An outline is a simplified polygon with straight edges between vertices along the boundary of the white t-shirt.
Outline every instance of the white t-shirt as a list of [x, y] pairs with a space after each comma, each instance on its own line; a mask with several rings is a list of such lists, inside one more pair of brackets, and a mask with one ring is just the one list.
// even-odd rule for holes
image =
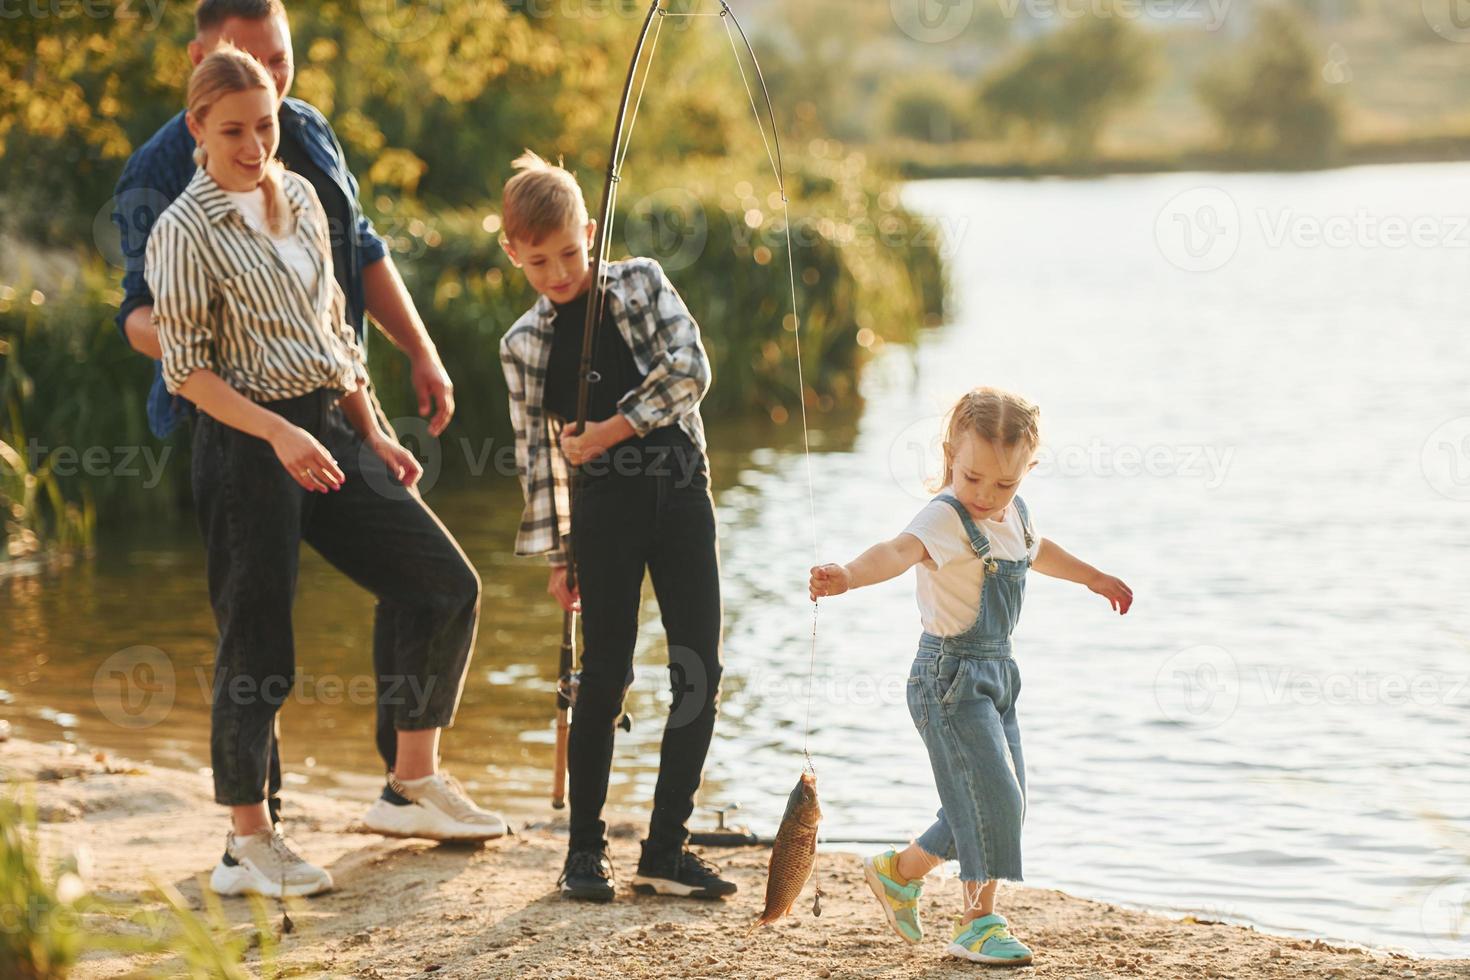
[[269, 229], [266, 218], [264, 189], [258, 186], [254, 191], [242, 192], [225, 191], [226, 195], [235, 203], [250, 226], [270, 240], [283, 261], [298, 275], [309, 297], [315, 299], [317, 292], [317, 273], [314, 258], [296, 235], [293, 223], [288, 221], [288, 230], [280, 237], [276, 237]]
[[[916, 595], [924, 631], [940, 636], [955, 635], [968, 629], [977, 617], [984, 567], [971, 545], [960, 517], [951, 504], [934, 499], [921, 510], [904, 530], [922, 542], [930, 557], [916, 566]], [[975, 522], [989, 541], [991, 557], [1004, 560], [1022, 560], [1027, 553], [1021, 519], [1013, 499], [998, 519], [979, 520]], [[1033, 517], [1031, 559], [1035, 560], [1041, 541]]]

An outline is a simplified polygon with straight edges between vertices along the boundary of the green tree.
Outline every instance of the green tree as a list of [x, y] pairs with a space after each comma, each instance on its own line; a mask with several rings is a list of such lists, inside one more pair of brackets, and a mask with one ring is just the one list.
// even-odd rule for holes
[[1002, 130], [1018, 129], [1033, 143], [1049, 137], [1059, 139], [1066, 157], [1076, 161], [1090, 157], [1108, 120], [1122, 108], [1141, 99], [1157, 79], [1157, 43], [1132, 22], [1107, 9], [1081, 18], [1030, 44], [981, 79], [977, 97], [982, 114]]
[[1225, 147], [1244, 161], [1290, 166], [1316, 166], [1330, 159], [1339, 141], [1340, 107], [1323, 80], [1320, 56], [1315, 52], [1301, 15], [1281, 5], [1263, 9], [1250, 37], [1240, 45], [1242, 50], [1223, 58], [1205, 71], [1195, 84], [1200, 100], [1214, 117]]
[[899, 83], [888, 97], [884, 115], [888, 133], [901, 138], [932, 143], [947, 143], [965, 137], [969, 122], [959, 96], [959, 82], [951, 76], [921, 76]]

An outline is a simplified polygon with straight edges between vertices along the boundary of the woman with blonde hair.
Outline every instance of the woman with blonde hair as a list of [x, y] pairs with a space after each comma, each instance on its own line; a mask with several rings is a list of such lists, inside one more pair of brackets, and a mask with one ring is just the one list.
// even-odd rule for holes
[[273, 159], [279, 140], [276, 91], [264, 66], [238, 50], [223, 47], [201, 60], [189, 82], [187, 122], [199, 168], [185, 190], [159, 218], [147, 242], [146, 267], [167, 387], [199, 408], [192, 444], [192, 489], [206, 547], [210, 597], [219, 630], [212, 703], [211, 754], [216, 802], [231, 808], [232, 828], [210, 886], [222, 894], [310, 895], [331, 887], [331, 875], [296, 855], [274, 827], [265, 802], [277, 735], [276, 715], [295, 682], [291, 614], [301, 540], [377, 597], [373, 650], [380, 713], [389, 711], [396, 740], [379, 747], [388, 765], [388, 785], [363, 820], [369, 828], [397, 836], [480, 840], [505, 834], [503, 819], [476, 806], [437, 766], [439, 732], [455, 715], [477, 629], [481, 583], [473, 568], [414, 488], [422, 468], [379, 421], [360, 343], [344, 316], [345, 298], [333, 274], [326, 217], [311, 185]]

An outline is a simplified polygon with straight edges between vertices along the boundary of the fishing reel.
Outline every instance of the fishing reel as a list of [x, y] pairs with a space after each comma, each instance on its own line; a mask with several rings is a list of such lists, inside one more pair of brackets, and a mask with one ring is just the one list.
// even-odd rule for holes
[[[581, 672], [577, 671], [558, 681], [558, 694], [566, 703], [569, 709], [575, 706], [577, 696], [581, 681]], [[631, 732], [633, 725], [633, 716], [624, 708], [617, 719], [616, 726], [626, 732]], [[626, 695], [633, 681], [631, 670], [623, 691], [623, 701], [626, 701]]]

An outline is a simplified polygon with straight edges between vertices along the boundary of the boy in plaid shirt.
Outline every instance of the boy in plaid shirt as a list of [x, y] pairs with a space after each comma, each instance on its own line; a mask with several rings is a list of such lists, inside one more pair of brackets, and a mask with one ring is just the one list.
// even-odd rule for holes
[[[568, 611], [581, 611], [583, 623], [582, 671], [568, 741], [570, 843], [560, 883], [563, 897], [608, 902], [616, 890], [601, 813], [607, 796], [615, 729], [634, 653], [644, 572], [650, 575], [667, 635], [673, 700], [664, 734], [652, 816], [633, 887], [642, 893], [717, 899], [735, 893], [736, 885], [686, 848], [688, 822], [713, 731], [722, 669], [718, 548], [700, 403], [711, 380], [698, 326], [656, 260], [637, 258], [603, 264], [604, 304], [595, 335], [586, 430], [574, 436], [586, 305], [595, 299], [589, 255], [596, 230], [574, 176], [527, 150], [504, 190], [502, 246], [541, 297], [506, 333], [500, 345], [525, 503], [515, 553], [550, 556], [549, 593]], [[568, 588], [564, 537], [572, 533], [578, 588]]]

